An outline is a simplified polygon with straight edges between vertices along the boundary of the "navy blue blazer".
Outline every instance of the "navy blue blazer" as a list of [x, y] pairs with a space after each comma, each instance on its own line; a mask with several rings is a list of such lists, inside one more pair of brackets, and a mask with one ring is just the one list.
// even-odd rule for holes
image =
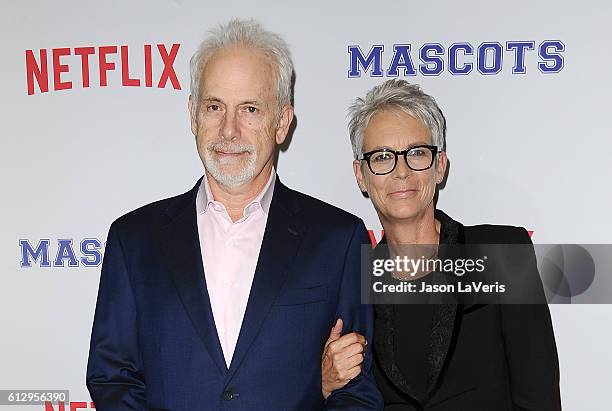
[[249, 410], [382, 410], [382, 398], [371, 373], [372, 356], [368, 347], [362, 373], [342, 389], [336, 391], [325, 401], [321, 392], [321, 358], [324, 344], [337, 317], [341, 317], [345, 325], [343, 332], [355, 331], [365, 335], [370, 343], [373, 331], [372, 307], [360, 304], [360, 246], [370, 242], [363, 223], [359, 218], [321, 201], [287, 188], [277, 178], [260, 253], [242, 326], [230, 368], [226, 366], [213, 318], [202, 264], [196, 217], [196, 195], [201, 178], [189, 192], [144, 206], [117, 219], [110, 227], [103, 263], [87, 368], [87, 387], [98, 410]]

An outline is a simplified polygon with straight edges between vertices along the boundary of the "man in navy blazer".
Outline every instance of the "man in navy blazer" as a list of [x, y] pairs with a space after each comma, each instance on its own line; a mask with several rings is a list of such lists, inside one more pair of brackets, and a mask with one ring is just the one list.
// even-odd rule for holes
[[[293, 67], [285, 41], [253, 21], [234, 20], [211, 31], [191, 60], [191, 92], [189, 103], [192, 129], [206, 173], [187, 193], [146, 205], [117, 219], [109, 230], [98, 295], [87, 370], [87, 386], [98, 410], [323, 410], [382, 410], [382, 399], [371, 375], [371, 341], [373, 321], [371, 307], [360, 304], [360, 250], [369, 239], [362, 221], [351, 214], [284, 186], [273, 168], [276, 146], [284, 141], [293, 120], [291, 89]], [[340, 317], [345, 331], [364, 334], [363, 349], [352, 358], [358, 376], [324, 400], [321, 390], [321, 358], [324, 347], [335, 338], [327, 333]]]

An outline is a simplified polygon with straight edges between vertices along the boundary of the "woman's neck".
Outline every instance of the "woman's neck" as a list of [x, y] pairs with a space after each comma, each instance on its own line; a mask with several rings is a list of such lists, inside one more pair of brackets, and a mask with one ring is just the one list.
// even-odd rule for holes
[[432, 207], [420, 215], [412, 219], [402, 220], [388, 220], [382, 222], [385, 237], [388, 244], [438, 244], [440, 235], [440, 223], [434, 217], [434, 211]]

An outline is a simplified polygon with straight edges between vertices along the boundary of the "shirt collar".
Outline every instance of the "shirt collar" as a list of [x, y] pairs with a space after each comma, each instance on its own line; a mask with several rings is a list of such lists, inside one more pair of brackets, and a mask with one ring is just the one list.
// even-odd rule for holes
[[[275, 168], [273, 166], [272, 168], [270, 176], [266, 184], [260, 193], [245, 207], [243, 212], [245, 217], [247, 215], [259, 206], [268, 215], [273, 195], [276, 178]], [[210, 206], [220, 206], [224, 208], [220, 202], [215, 201], [211, 191], [206, 173], [205, 172], [199, 187], [196, 199], [196, 212], [199, 214], [206, 212]]]

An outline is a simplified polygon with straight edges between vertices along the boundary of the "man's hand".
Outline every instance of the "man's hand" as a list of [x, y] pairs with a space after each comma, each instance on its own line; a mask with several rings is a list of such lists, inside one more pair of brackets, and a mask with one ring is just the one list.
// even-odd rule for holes
[[325, 399], [327, 399], [332, 391], [343, 387], [352, 379], [360, 374], [367, 342], [364, 336], [354, 332], [341, 336], [343, 326], [343, 322], [340, 317], [334, 326], [331, 330], [323, 351], [321, 368], [322, 376], [322, 392]]

